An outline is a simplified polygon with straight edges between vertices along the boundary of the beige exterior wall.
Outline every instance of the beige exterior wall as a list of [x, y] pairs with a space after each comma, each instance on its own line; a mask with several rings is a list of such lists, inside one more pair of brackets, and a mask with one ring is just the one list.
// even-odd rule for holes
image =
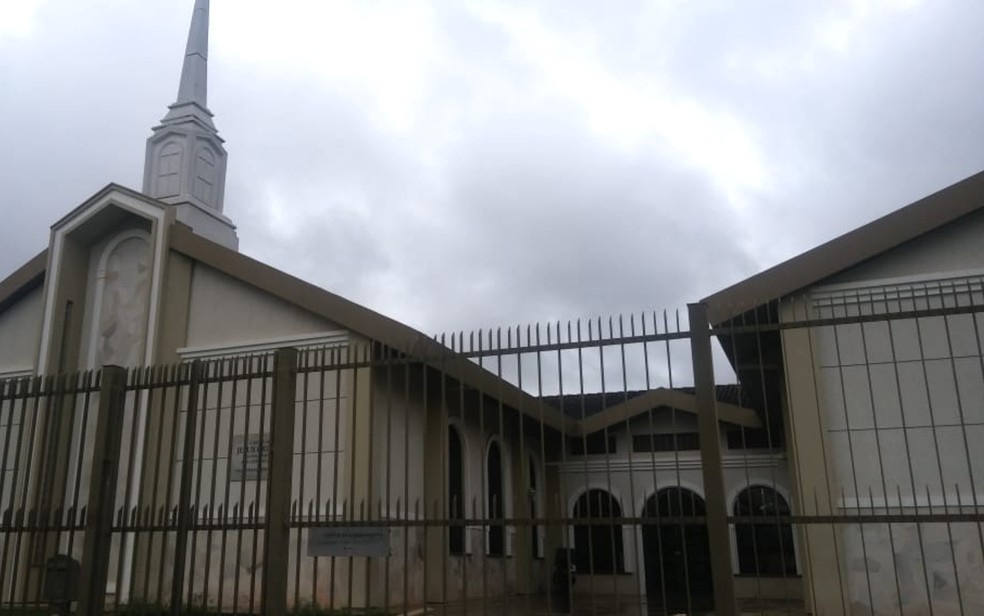
[[12, 374], [19, 374], [25, 371], [34, 371], [37, 362], [43, 315], [43, 289], [38, 287], [0, 313], [0, 378]]
[[372, 434], [372, 464], [374, 512], [391, 521], [394, 527], [390, 531], [390, 559], [376, 561], [370, 572], [374, 605], [401, 604], [417, 605], [424, 603], [424, 559], [426, 536], [424, 528], [408, 525], [423, 518], [427, 502], [424, 495], [426, 414], [421, 385], [422, 366], [397, 363], [390, 368], [377, 369], [373, 375]]
[[[328, 368], [299, 375], [297, 385], [291, 499], [300, 512], [323, 519], [353, 518], [352, 491], [357, 482], [352, 479], [353, 418], [366, 415], [366, 404], [358, 397], [358, 388], [369, 384], [353, 371]], [[234, 452], [242, 440], [269, 443], [272, 422], [272, 378], [254, 378], [248, 381], [213, 383], [203, 388], [194, 452], [191, 503], [198, 510], [200, 521], [218, 512], [251, 511], [261, 522], [265, 515], [268, 484], [265, 471], [237, 463]], [[263, 567], [263, 532], [250, 530], [220, 532], [196, 532], [189, 541], [188, 567], [195, 582], [195, 595], [213, 606], [246, 608]], [[294, 529], [290, 534], [289, 573], [292, 605], [296, 587], [300, 603], [364, 605], [364, 573], [345, 559], [308, 557], [309, 531]], [[157, 478], [159, 488], [156, 494], [147, 483], [140, 497], [141, 504], [177, 502], [184, 461], [181, 442], [187, 414], [187, 401], [180, 403], [179, 433], [176, 446], [168, 439], [150, 441], [144, 462], [149, 476]], [[173, 538], [166, 543], [142, 541], [136, 548], [134, 572], [138, 597], [157, 593], [157, 578], [151, 575], [145, 588], [143, 577], [149, 565], [154, 573], [163, 562], [165, 590], [168, 586], [167, 573], [173, 565]], [[245, 363], [229, 364], [226, 374], [245, 369]], [[124, 469], [120, 484], [125, 484], [132, 469]], [[111, 564], [110, 578], [115, 580], [116, 562]], [[254, 370], [272, 368], [272, 361], [263, 368], [254, 362]], [[166, 462], [174, 450], [174, 464]], [[123, 448], [130, 447], [125, 434]]]
[[[526, 515], [524, 505], [519, 499], [528, 491], [527, 479], [521, 475], [530, 454], [534, 455], [542, 487], [546, 471], [532, 450], [535, 438], [525, 434], [521, 442], [513, 413], [487, 398], [482, 402], [473, 390], [463, 397], [456, 381], [445, 377], [444, 385], [434, 369], [425, 369], [418, 364], [396, 364], [391, 368], [379, 368], [374, 372], [372, 398], [373, 411], [372, 478], [376, 510], [394, 521], [390, 532], [391, 556], [389, 560], [376, 559], [369, 573], [374, 605], [420, 605], [425, 602], [450, 603], [483, 597], [507, 596], [547, 590], [547, 566], [539, 558], [526, 567], [531, 547], [528, 532], [511, 525], [505, 527], [506, 556], [489, 556], [486, 552], [486, 528], [471, 525], [465, 529], [465, 554], [448, 554], [448, 531], [440, 526], [400, 528], [402, 520], [445, 520], [449, 516], [446, 479], [448, 471], [447, 440], [449, 423], [458, 431], [462, 441], [465, 518], [484, 518], [487, 514], [486, 454], [493, 439], [501, 446], [505, 516]], [[540, 504], [542, 516], [546, 505]]]
[[324, 319], [204, 265], [196, 263], [192, 275], [186, 347], [202, 347], [265, 340], [276, 337], [324, 332], [342, 328]]
[[[887, 513], [970, 512], [984, 497], [984, 462], [975, 447], [984, 437], [984, 318], [966, 314], [787, 330], [783, 332], [790, 426], [790, 451], [800, 510], [808, 515]], [[984, 612], [984, 562], [978, 525], [973, 523], [921, 524], [901, 523], [829, 526], [811, 525], [799, 531], [818, 613], [961, 613]], [[838, 276], [783, 309], [785, 321], [906, 310], [984, 303], [980, 271], [984, 264], [980, 235], [984, 228], [984, 217], [978, 213], [957, 225], [951, 225]], [[822, 592], [824, 588], [844, 589], [840, 592]]]

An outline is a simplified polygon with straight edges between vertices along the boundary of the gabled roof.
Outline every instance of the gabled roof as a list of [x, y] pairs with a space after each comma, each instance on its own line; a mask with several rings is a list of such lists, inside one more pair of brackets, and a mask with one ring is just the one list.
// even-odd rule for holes
[[[631, 399], [659, 389], [691, 395], [695, 394], [695, 387], [674, 387], [670, 388], [657, 388], [653, 390], [636, 390], [587, 393], [572, 393], [561, 396], [557, 395], [544, 396], [542, 399], [557, 407], [567, 416], [573, 419], [583, 419], [627, 402]], [[749, 400], [741, 386], [736, 384], [720, 384], [715, 386], [717, 402], [741, 406], [747, 406]]]
[[705, 298], [711, 323], [718, 324], [758, 307], [796, 292], [969, 214], [984, 208], [984, 172], [981, 172], [782, 263]]
[[[0, 312], [26, 293], [36, 288], [43, 283], [47, 267], [48, 250], [45, 249], [5, 278], [0, 279]], [[93, 204], [111, 193], [119, 193], [164, 209], [167, 205], [134, 190], [115, 183], [109, 183], [86, 200], [56, 221], [50, 228], [57, 229], [68, 223]]]
[[[546, 402], [559, 408], [567, 417], [576, 420], [576, 434], [590, 434], [611, 426], [623, 423], [637, 416], [659, 408], [674, 409], [693, 414], [697, 414], [696, 397], [693, 387], [671, 388], [660, 387], [656, 389], [624, 392], [594, 393], [544, 397]], [[761, 427], [762, 423], [754, 410], [745, 406], [740, 387], [736, 385], [717, 385], [716, 390], [718, 420], [751, 428]]]
[[564, 432], [575, 430], [575, 423], [553, 407], [546, 406], [542, 401], [507, 382], [417, 330], [333, 293], [197, 235], [184, 225], [177, 223], [171, 227], [170, 244], [172, 249], [221, 272], [372, 340], [425, 362], [447, 375], [484, 393], [495, 396], [505, 404], [540, 421], [551, 428]]
[[[170, 249], [360, 335], [424, 362], [464, 384], [502, 401], [506, 405], [562, 433], [584, 434], [599, 430], [655, 408], [664, 407], [696, 413], [696, 401], [692, 391], [663, 388], [617, 395], [588, 394], [591, 401], [598, 397], [593, 416], [583, 419], [572, 417], [561, 410], [559, 401], [536, 397], [511, 384], [426, 335], [404, 324], [198, 235], [181, 222], [174, 222], [167, 235]], [[0, 281], [0, 309], [41, 284], [44, 280], [48, 251], [44, 251], [5, 279]], [[755, 412], [742, 406], [740, 401], [719, 389], [718, 396], [718, 412], [722, 421], [753, 427], [761, 425]], [[130, 189], [111, 183], [56, 224], [62, 224], [87, 205], [113, 191], [136, 197], [162, 207], [167, 205]]]
[[0, 281], [0, 312], [25, 294], [40, 286], [43, 282], [47, 264], [47, 250], [44, 250], [15, 271], [6, 278]]
[[[170, 241], [172, 249], [301, 308], [394, 349], [425, 361], [445, 374], [497, 398], [507, 405], [559, 431], [571, 434], [587, 434], [617, 423], [654, 408], [665, 407], [696, 413], [696, 399], [692, 390], [663, 388], [626, 394], [590, 394], [584, 398], [594, 407], [592, 417], [582, 419], [562, 410], [558, 399], [534, 397], [422, 333], [395, 320], [199, 236], [183, 225], [177, 224], [172, 227]], [[736, 386], [722, 386], [718, 391], [718, 411], [720, 420], [750, 427], [760, 427], [761, 423], [753, 410], [740, 406]], [[579, 395], [566, 398], [566, 405], [579, 404]]]

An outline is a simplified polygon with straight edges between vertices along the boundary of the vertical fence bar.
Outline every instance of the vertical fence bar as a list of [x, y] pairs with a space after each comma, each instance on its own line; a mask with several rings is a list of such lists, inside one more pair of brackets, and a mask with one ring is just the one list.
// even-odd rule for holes
[[698, 303], [688, 304], [690, 333], [703, 479], [704, 483], [708, 537], [711, 545], [715, 608], [717, 616], [737, 616], [738, 612], [735, 597], [732, 571], [730, 537], [727, 517], [728, 513], [724, 484], [713, 366], [711, 339], [706, 305]]
[[103, 613], [111, 547], [111, 529], [118, 474], [125, 398], [126, 370], [116, 366], [105, 366], [103, 370], [100, 388], [97, 422], [93, 452], [95, 457], [93, 461], [84, 538], [81, 577], [85, 582], [80, 590], [79, 611], [80, 616], [99, 616]]
[[298, 370], [298, 355], [296, 349], [286, 348], [277, 350], [274, 361], [273, 402], [271, 417], [270, 439], [271, 445], [264, 533], [264, 562], [262, 578], [262, 613], [271, 616], [277, 616], [286, 613], [289, 549], [289, 522], [292, 482], [293, 444], [295, 426], [296, 386]]
[[[190, 515], [191, 485], [193, 480], [195, 435], [198, 419], [198, 400], [204, 365], [197, 360], [191, 364], [188, 388], [188, 403], [185, 421], [185, 431], [179, 493], [177, 508], [177, 524], [175, 544], [170, 607], [170, 616], [178, 616], [181, 612], [181, 607], [188, 547], [188, 537], [191, 522]], [[178, 398], [177, 404], [180, 404], [180, 389], [175, 394]]]

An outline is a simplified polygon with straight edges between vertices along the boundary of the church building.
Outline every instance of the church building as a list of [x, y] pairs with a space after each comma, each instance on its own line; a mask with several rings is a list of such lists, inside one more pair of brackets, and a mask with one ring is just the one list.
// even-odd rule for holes
[[[136, 602], [198, 604], [226, 613], [261, 613], [268, 588], [294, 606], [416, 609], [474, 601], [511, 601], [537, 607], [568, 578], [554, 566], [569, 554], [578, 582], [563, 589], [597, 613], [668, 613], [711, 610], [725, 579], [734, 598], [772, 602], [798, 614], [976, 613], [984, 603], [984, 543], [978, 504], [984, 467], [972, 444], [984, 438], [984, 326], [979, 315], [984, 299], [984, 173], [971, 178], [705, 299], [705, 330], [657, 323], [560, 332], [516, 331], [484, 341], [440, 340], [240, 253], [233, 206], [226, 209], [227, 152], [207, 103], [209, 0], [196, 0], [176, 99], [147, 140], [141, 190], [110, 183], [54, 223], [44, 251], [0, 280], [0, 608], [39, 603], [45, 558], [59, 551], [80, 559], [82, 516], [100, 454], [95, 410], [107, 403], [93, 375], [108, 365], [127, 368], [106, 596], [118, 606]], [[698, 392], [696, 355], [678, 369], [679, 349], [711, 331], [725, 360]], [[355, 549], [325, 533], [339, 521], [364, 526], [373, 542]], [[264, 548], [277, 492], [286, 504], [282, 545]], [[711, 514], [725, 509], [719, 536], [708, 538]], [[9, 521], [46, 517], [48, 526], [18, 527]], [[278, 579], [264, 555], [281, 548]], [[714, 377], [730, 371], [731, 382], [714, 385]]]

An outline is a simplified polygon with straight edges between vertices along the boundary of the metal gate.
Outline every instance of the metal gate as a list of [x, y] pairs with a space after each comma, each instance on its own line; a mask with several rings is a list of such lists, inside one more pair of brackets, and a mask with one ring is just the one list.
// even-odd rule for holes
[[933, 287], [879, 294], [820, 293], [758, 308], [724, 323], [710, 324], [703, 304], [668, 313], [448, 335], [399, 350], [372, 342], [187, 362], [181, 365], [0, 381], [0, 614], [48, 613], [53, 584], [67, 574], [50, 558], [61, 553], [81, 563], [76, 613], [354, 614], [591, 613], [977, 614], [984, 610], [984, 537], [979, 500], [984, 462], [975, 449], [984, 438], [984, 366], [980, 286]]

